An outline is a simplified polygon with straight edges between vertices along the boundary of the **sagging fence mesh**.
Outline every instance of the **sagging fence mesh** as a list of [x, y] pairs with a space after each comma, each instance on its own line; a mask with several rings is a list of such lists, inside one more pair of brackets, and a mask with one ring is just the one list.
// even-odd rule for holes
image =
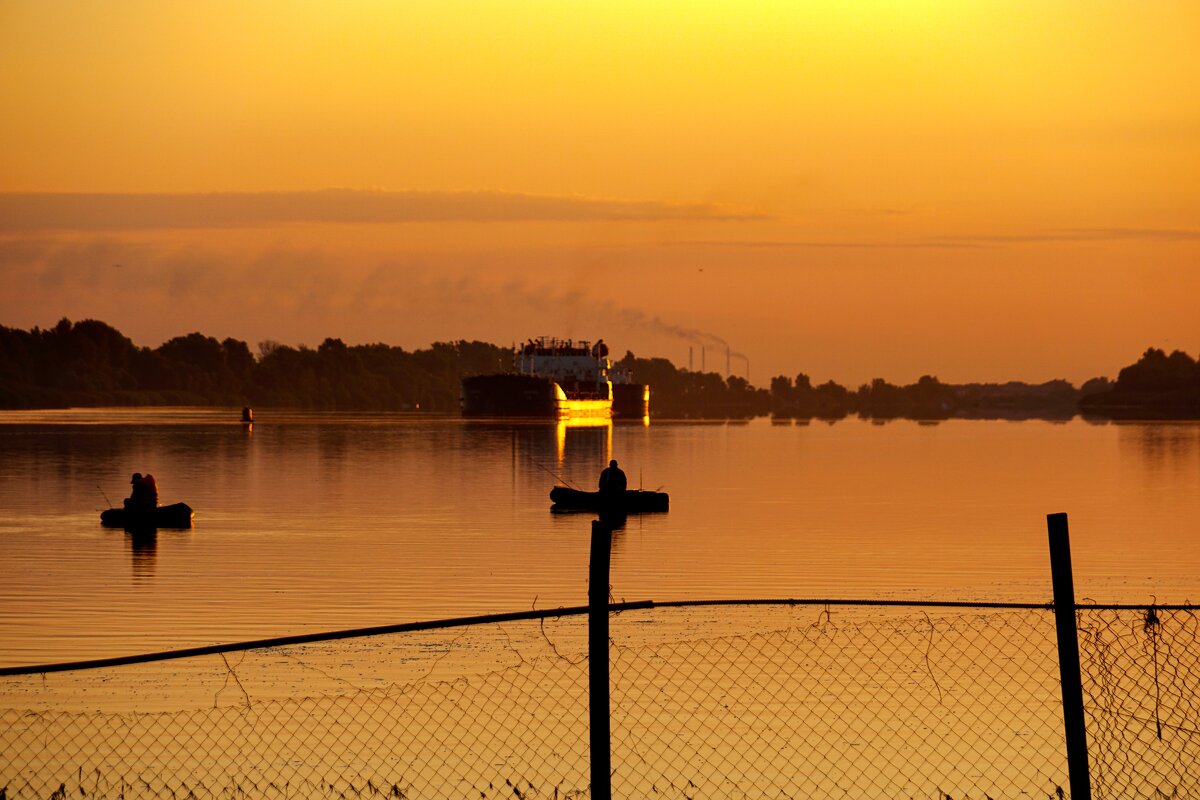
[[1084, 694], [1093, 794], [1096, 798], [1200, 798], [1200, 629], [1195, 609], [1165, 609], [1152, 607], [1115, 609], [1081, 609], [1078, 614], [1082, 682]]
[[7, 784], [7, 797], [167, 797], [500, 798], [561, 796], [588, 784], [588, 708], [586, 660], [574, 641], [585, 642], [586, 619], [577, 617], [551, 626], [565, 651], [556, 655], [537, 622], [496, 624], [267, 649], [100, 670], [29, 677], [4, 685], [4, 705], [13, 706], [13, 695], [25, 696], [27, 710], [0, 710], [0, 743], [6, 759], [0, 785]]
[[1051, 796], [1067, 782], [1052, 614], [1030, 611], [947, 616], [924, 614], [862, 618], [860, 609], [819, 612], [810, 608], [803, 622], [781, 630], [617, 650], [614, 662], [614, 793], [624, 797], [843, 797], [966, 797]]
[[[574, 616], [271, 648], [96, 670], [0, 678], [0, 797], [367, 797], [554, 798], [589, 794], [587, 617]], [[1058, 797], [1068, 786], [1053, 612], [1043, 609], [967, 610], [781, 605], [742, 607], [707, 605], [622, 611], [611, 618], [611, 694], [613, 793], [620, 798], [781, 797]], [[1199, 656], [1194, 611], [1079, 611], [1080, 638], [1094, 793], [1098, 797], [1197, 797]]]

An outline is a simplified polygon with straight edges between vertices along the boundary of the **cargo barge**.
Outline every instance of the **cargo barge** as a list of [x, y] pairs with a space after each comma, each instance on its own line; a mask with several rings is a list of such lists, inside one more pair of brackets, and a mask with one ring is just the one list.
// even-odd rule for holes
[[594, 342], [541, 337], [513, 349], [513, 372], [466, 377], [462, 382], [462, 413], [468, 417], [609, 418], [616, 416], [646, 417], [649, 412], [649, 386], [634, 383], [629, 375], [613, 368], [608, 356], [608, 346], [601, 340]]

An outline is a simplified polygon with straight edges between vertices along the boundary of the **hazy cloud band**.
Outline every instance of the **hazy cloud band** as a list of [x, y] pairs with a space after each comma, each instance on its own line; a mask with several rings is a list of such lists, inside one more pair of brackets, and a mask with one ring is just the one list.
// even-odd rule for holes
[[1109, 227], [1111, 228], [1077, 228], [1056, 230], [1043, 232], [1008, 234], [984, 234], [944, 237], [940, 241], [969, 244], [1000, 244], [1076, 242], [1133, 240], [1140, 241], [1183, 242], [1200, 241], [1200, 229], [1129, 228]]
[[160, 194], [0, 193], [0, 231], [73, 230], [93, 231], [247, 227], [285, 223], [376, 224], [413, 222], [616, 221], [697, 220], [714, 221], [764, 219], [758, 215], [734, 214], [708, 205], [683, 205], [646, 201], [625, 201], [498, 192], [443, 192], [340, 190], [242, 193]]
[[762, 250], [783, 249], [862, 249], [866, 250], [911, 249], [958, 249], [991, 248], [1019, 244], [1132, 241], [1175, 242], [1200, 242], [1200, 229], [1102, 228], [1079, 228], [1015, 234], [973, 234], [914, 239], [909, 241], [827, 240], [692, 240], [665, 242], [662, 246], [719, 249]]

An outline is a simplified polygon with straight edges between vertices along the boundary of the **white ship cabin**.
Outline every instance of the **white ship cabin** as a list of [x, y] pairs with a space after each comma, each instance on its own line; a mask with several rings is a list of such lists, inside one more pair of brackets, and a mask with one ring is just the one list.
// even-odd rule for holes
[[515, 358], [518, 373], [552, 379], [564, 385], [598, 384], [607, 382], [611, 363], [608, 357], [608, 347], [601, 339], [593, 343], [584, 340], [578, 341], [548, 337], [539, 337], [517, 347]]

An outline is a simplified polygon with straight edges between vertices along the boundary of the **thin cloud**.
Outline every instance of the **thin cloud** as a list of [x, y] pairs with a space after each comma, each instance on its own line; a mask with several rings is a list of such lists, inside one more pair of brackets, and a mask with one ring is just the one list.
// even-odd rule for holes
[[822, 240], [685, 240], [660, 243], [664, 247], [687, 247], [721, 249], [859, 249], [863, 250], [912, 249], [969, 249], [990, 248], [1031, 243], [1054, 243], [1126, 241], [1189, 242], [1200, 241], [1200, 230], [1182, 229], [1112, 228], [1078, 228], [1014, 234], [971, 234], [898, 241]]
[[1141, 241], [1181, 242], [1200, 241], [1200, 230], [1180, 229], [1127, 228], [1113, 227], [1109, 228], [1073, 228], [1041, 232], [1010, 234], [981, 234], [943, 237], [938, 241], [969, 244], [989, 244], [993, 245], [1008, 244], [1136, 240]]
[[948, 238], [929, 240], [872, 242], [868, 241], [837, 240], [686, 240], [660, 243], [664, 247], [686, 247], [724, 249], [861, 249], [865, 250], [908, 249], [974, 249], [990, 246], [986, 242], [959, 241]]
[[728, 348], [728, 340], [709, 331], [682, 325], [593, 293], [586, 287], [565, 286], [556, 280], [533, 282], [519, 276], [489, 279], [487, 265], [472, 266], [421, 256], [344, 263], [338, 253], [319, 249], [276, 246], [240, 254], [200, 245], [166, 246], [99, 238], [86, 241], [0, 240], [0, 297], [12, 298], [12, 306], [0, 302], [0, 319], [26, 318], [26, 312], [35, 312], [45, 320], [96, 316], [122, 329], [130, 327], [127, 313], [135, 312], [144, 328], [152, 316], [154, 327], [178, 333], [179, 309], [186, 308], [187, 326], [228, 332], [251, 341], [265, 337], [296, 342], [313, 330], [360, 340], [396, 340], [385, 332], [402, 330], [397, 320], [409, 321], [426, 336], [436, 324], [450, 330], [467, 330], [483, 318], [499, 329], [520, 329], [531, 321], [564, 333], [634, 330], [682, 340], [700, 346]]
[[374, 224], [418, 222], [621, 221], [703, 220], [708, 221], [743, 221], [767, 219], [762, 215], [737, 213], [707, 205], [615, 200], [483, 191], [469, 192], [364, 191], [339, 189], [322, 191], [183, 194], [0, 193], [0, 232], [28, 232], [40, 230], [97, 231], [249, 227], [291, 223]]

